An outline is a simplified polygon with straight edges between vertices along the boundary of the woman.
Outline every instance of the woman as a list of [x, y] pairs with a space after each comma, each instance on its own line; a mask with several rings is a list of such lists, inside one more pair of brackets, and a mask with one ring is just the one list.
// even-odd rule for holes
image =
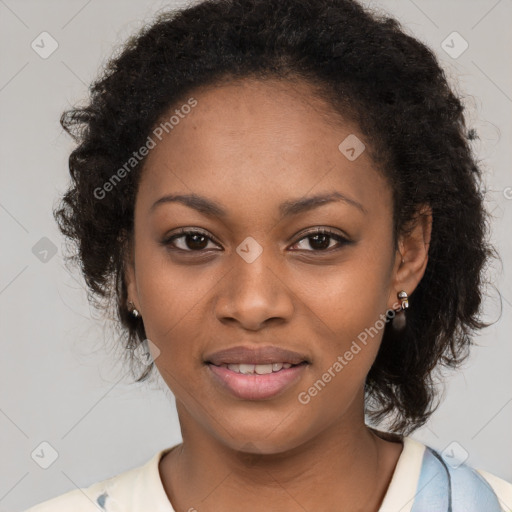
[[450, 89], [432, 51], [403, 32], [395, 20], [371, 14], [353, 0], [211, 0], [163, 16], [129, 41], [94, 85], [89, 105], [66, 112], [60, 122], [79, 143], [69, 159], [72, 184], [56, 214], [61, 231], [74, 242], [89, 288], [105, 306], [115, 303], [132, 363], [145, 365], [134, 354], [148, 351], [151, 357], [138, 381], [147, 378], [156, 367], [175, 397], [184, 442], [161, 451], [143, 466], [34, 506], [30, 511], [280, 511], [498, 511], [511, 509], [512, 485], [488, 473], [466, 466], [453, 450], [442, 454], [408, 437], [430, 417], [437, 404], [433, 378], [438, 367], [459, 365], [467, 355], [473, 332], [487, 326], [480, 318], [484, 265], [495, 253], [487, 241], [485, 210], [479, 184], [481, 172], [471, 154], [461, 102]]

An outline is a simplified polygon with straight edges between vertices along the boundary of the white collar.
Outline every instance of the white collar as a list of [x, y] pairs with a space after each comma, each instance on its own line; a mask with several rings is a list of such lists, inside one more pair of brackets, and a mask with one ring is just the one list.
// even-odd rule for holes
[[382, 503], [378, 512], [410, 512], [414, 503], [414, 499], [417, 493], [417, 486], [420, 476], [425, 448], [425, 445], [409, 437], [404, 437], [403, 442], [404, 446], [396, 465], [393, 475]]

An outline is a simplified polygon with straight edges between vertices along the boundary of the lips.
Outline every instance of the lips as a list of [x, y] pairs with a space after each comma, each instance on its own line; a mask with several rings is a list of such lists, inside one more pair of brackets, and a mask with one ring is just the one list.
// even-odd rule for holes
[[273, 346], [258, 347], [252, 349], [242, 346], [238, 346], [218, 351], [205, 357], [205, 362], [217, 366], [233, 364], [264, 365], [264, 364], [285, 363], [292, 365], [298, 365], [305, 362], [308, 363], [310, 362], [307, 356], [293, 351]]
[[273, 346], [258, 347], [253, 349], [242, 346], [238, 346], [219, 351], [207, 356], [204, 361], [209, 369], [208, 374], [221, 389], [238, 399], [247, 400], [266, 400], [275, 398], [294, 386], [300, 381], [310, 362], [309, 358], [303, 354]]
[[308, 364], [304, 362], [300, 364], [268, 374], [244, 374], [235, 372], [223, 366], [216, 366], [212, 364], [208, 364], [209, 374], [216, 385], [220, 386], [218, 389], [228, 393], [229, 395], [238, 399], [256, 401], [273, 399], [291, 389], [303, 378]]

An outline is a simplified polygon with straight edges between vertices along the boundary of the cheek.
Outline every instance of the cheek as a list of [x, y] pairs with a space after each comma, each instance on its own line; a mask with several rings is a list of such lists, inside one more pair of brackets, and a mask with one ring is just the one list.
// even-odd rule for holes
[[375, 315], [385, 311], [389, 292], [389, 279], [386, 262], [381, 259], [372, 257], [371, 252], [362, 246], [348, 258], [336, 266], [298, 271], [294, 279], [293, 287], [307, 305], [313, 309], [318, 318], [334, 331], [368, 326], [368, 322], [374, 320]]
[[309, 318], [311, 332], [317, 332], [317, 342], [321, 343], [316, 352], [320, 360], [320, 370], [332, 366], [338, 355], [343, 356], [346, 352], [350, 362], [349, 366], [357, 373], [369, 370], [378, 350], [385, 324], [385, 316], [389, 291], [389, 279], [386, 263], [371, 247], [361, 246], [339, 266], [312, 272], [302, 272], [294, 281], [301, 284], [294, 287], [297, 295], [305, 306], [304, 312]]
[[147, 337], [157, 345], [161, 352], [156, 365], [178, 366], [178, 361], [183, 362], [186, 357], [195, 364], [199, 364], [201, 340], [204, 335], [205, 320], [204, 315], [204, 304], [208, 292], [219, 281], [205, 267], [177, 265], [172, 263], [165, 249], [158, 248], [142, 252], [137, 255], [136, 276], [139, 299], [144, 311], [144, 323]]

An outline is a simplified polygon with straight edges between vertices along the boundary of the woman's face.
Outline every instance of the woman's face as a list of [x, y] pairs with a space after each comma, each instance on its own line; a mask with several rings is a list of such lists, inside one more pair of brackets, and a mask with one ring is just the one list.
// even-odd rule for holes
[[[192, 96], [198, 102], [191, 109], [176, 107], [179, 120], [171, 129], [153, 132], [154, 147], [148, 153], [136, 200], [133, 263], [127, 274], [129, 296], [142, 316], [148, 339], [159, 348], [156, 366], [176, 398], [183, 435], [205, 435], [237, 450], [250, 442], [262, 452], [275, 453], [311, 440], [329, 427], [361, 425], [363, 418], [363, 393], [365, 378], [377, 354], [387, 309], [397, 307], [397, 286], [406, 286], [409, 294], [416, 283], [396, 283], [402, 256], [392, 246], [392, 192], [354, 136], [364, 140], [355, 126], [327, 120], [320, 100], [314, 100], [307, 86], [245, 80], [220, 87], [198, 90]], [[219, 365], [228, 358], [214, 355], [217, 351], [241, 346], [250, 349], [274, 347], [295, 352], [304, 364], [268, 374], [245, 375], [207, 363], [213, 359]], [[289, 356], [259, 352], [255, 356], [263, 365], [255, 371], [277, 370]], [[169, 196], [187, 196], [189, 200], [161, 200]], [[242, 357], [239, 352], [231, 354], [231, 364]], [[183, 236], [180, 229], [200, 232]], [[318, 227], [330, 233], [314, 235]]]

